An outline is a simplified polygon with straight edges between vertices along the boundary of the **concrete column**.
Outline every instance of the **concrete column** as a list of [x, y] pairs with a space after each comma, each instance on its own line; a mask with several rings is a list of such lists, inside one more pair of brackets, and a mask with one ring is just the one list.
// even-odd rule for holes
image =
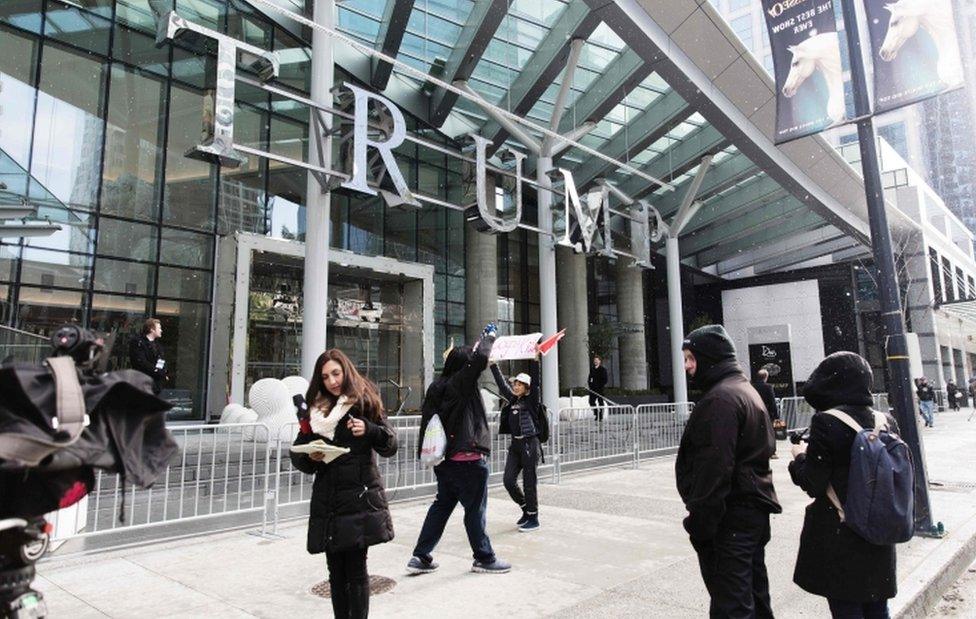
[[[306, 187], [306, 243], [303, 294], [302, 373], [306, 378], [311, 375], [317, 357], [326, 347], [328, 304], [329, 236], [331, 195], [325, 192], [313, 174], [308, 172]], [[330, 35], [318, 29], [313, 29], [312, 36], [310, 97], [319, 104], [331, 106], [334, 68], [333, 43]], [[310, 111], [309, 138], [312, 144], [309, 148], [309, 163], [326, 168], [332, 168], [331, 140], [315, 135], [314, 111]], [[328, 28], [334, 27], [335, 5], [334, 0], [316, 0], [314, 6], [314, 18], [317, 23]], [[320, 160], [313, 140], [324, 139], [323, 156]]]
[[671, 352], [674, 397], [674, 401], [680, 403], [688, 401], [686, 375], [684, 369], [684, 355], [682, 348], [684, 333], [682, 298], [680, 268], [680, 255], [678, 237], [669, 235], [666, 242], [667, 277]]
[[[496, 235], [479, 232], [468, 222], [465, 226], [465, 331], [467, 344], [473, 344], [479, 337], [485, 325], [498, 320], [498, 284], [497, 253], [498, 239]], [[463, 343], [455, 342], [458, 346]]]
[[648, 384], [645, 337], [645, 325], [643, 279], [643, 270], [635, 265], [632, 259], [622, 257], [617, 259], [616, 266], [617, 317], [620, 323], [626, 330], [618, 339], [620, 377], [621, 387], [628, 390], [642, 390], [647, 388]]
[[941, 388], [944, 384], [942, 357], [939, 342], [939, 330], [933, 305], [934, 297], [934, 286], [929, 261], [928, 248], [920, 234], [914, 234], [912, 238], [904, 241], [903, 257], [906, 262], [906, 273], [908, 280], [908, 288], [905, 301], [913, 332], [918, 335], [920, 351], [924, 375]]
[[[586, 258], [567, 247], [556, 246], [556, 281], [558, 316], [558, 329], [566, 329], [566, 335], [560, 342], [559, 384], [565, 389], [586, 386], [587, 382], [589, 363]], [[547, 282], [543, 280], [540, 285], [545, 286]]]
[[[556, 248], [553, 243], [552, 206], [553, 198], [551, 181], [547, 174], [554, 168], [551, 156], [539, 156], [537, 163], [537, 200], [540, 235], [538, 245], [539, 255], [540, 309], [541, 330], [545, 337], [555, 334], [559, 330], [558, 305], [562, 297], [558, 297], [554, 285], [557, 279], [557, 261]], [[567, 336], [542, 359], [542, 396], [544, 404], [556, 418], [558, 425], [559, 395], [560, 387], [570, 386], [562, 380], [563, 365], [560, 359], [571, 359], [572, 346], [565, 343], [572, 338], [567, 329]], [[584, 313], [585, 317], [585, 267], [584, 269]], [[559, 286], [560, 295], [564, 292], [564, 287]]]

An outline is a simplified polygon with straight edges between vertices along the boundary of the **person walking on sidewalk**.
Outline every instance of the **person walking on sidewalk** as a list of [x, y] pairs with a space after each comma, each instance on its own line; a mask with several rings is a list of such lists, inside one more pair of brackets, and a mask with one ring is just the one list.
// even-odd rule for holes
[[957, 386], [953, 380], [949, 379], [946, 384], [947, 397], [949, 408], [954, 411], [960, 411], [959, 400], [959, 396], [961, 395]]
[[388, 425], [378, 391], [373, 383], [361, 375], [347, 356], [339, 349], [330, 349], [321, 354], [315, 364], [306, 398], [309, 405], [308, 424], [303, 426], [293, 444], [300, 445], [319, 439], [350, 451], [327, 462], [324, 453], [303, 454], [291, 452], [291, 460], [296, 469], [315, 476], [312, 491], [307, 542], [308, 553], [326, 553], [333, 610], [336, 618], [360, 619], [369, 615], [369, 579], [366, 566], [368, 547], [393, 540], [394, 533], [386, 496], [373, 452], [385, 457], [392, 457], [398, 449], [397, 435]]
[[[539, 363], [537, 358], [530, 363], [530, 373], [520, 373], [513, 378], [511, 388], [506, 383], [505, 378], [496, 364], [491, 362], [491, 368], [499, 393], [508, 402], [502, 407], [499, 425], [499, 434], [509, 434], [513, 437], [508, 450], [503, 480], [505, 487], [513, 501], [522, 508], [522, 515], [516, 524], [520, 532], [531, 532], [539, 529], [537, 486], [537, 468], [542, 448], [538, 437], [542, 426], [540, 415], [544, 414], [541, 409], [539, 370]], [[522, 472], [524, 491], [518, 485], [518, 474]]]
[[603, 397], [604, 390], [609, 381], [608, 373], [605, 367], [602, 366], [602, 358], [596, 354], [593, 358], [588, 377], [589, 402], [590, 407], [593, 412], [595, 420], [602, 421], [606, 404], [606, 400]]
[[[803, 390], [804, 399], [817, 411], [812, 417], [807, 441], [793, 446], [794, 460], [789, 466], [792, 481], [815, 499], [806, 509], [793, 581], [807, 592], [827, 598], [832, 616], [836, 618], [888, 618], [887, 600], [897, 595], [895, 545], [875, 545], [863, 539], [844, 524], [828, 493], [832, 487], [840, 504], [847, 500], [852, 445], [856, 435], [854, 430], [839, 419], [823, 412], [835, 409], [845, 413], [864, 428], [875, 428], [871, 388], [873, 381], [870, 364], [856, 353], [838, 352], [826, 357], [810, 376]], [[888, 429], [897, 433], [897, 422], [887, 414]]]
[[916, 394], [919, 401], [920, 412], [925, 422], [925, 427], [934, 427], [935, 392], [929, 383], [927, 377], [921, 377], [919, 383]]
[[489, 469], [486, 459], [490, 454], [491, 440], [485, 409], [478, 383], [479, 376], [486, 369], [497, 330], [495, 324], [488, 324], [474, 348], [467, 346], [453, 348], [447, 356], [441, 376], [428, 388], [420, 430], [420, 437], [434, 413], [439, 415], [448, 437], [443, 462], [434, 467], [437, 484], [436, 497], [427, 514], [407, 569], [410, 574], [433, 573], [438, 567], [432, 554], [456, 505], [460, 503], [464, 510], [464, 524], [474, 557], [472, 571], [480, 573], [507, 573], [512, 566], [495, 555], [486, 531], [487, 491]]
[[677, 489], [689, 513], [683, 523], [698, 557], [701, 574], [710, 595], [710, 616], [715, 617], [772, 617], [764, 549], [770, 538], [770, 514], [782, 512], [774, 489], [769, 461], [774, 449], [774, 435], [766, 409], [759, 395], [749, 382], [737, 361], [734, 345], [722, 325], [708, 325], [692, 331], [683, 342], [686, 371], [694, 387], [703, 392], [689, 418], [681, 439], [675, 465]]
[[[764, 369], [760, 369], [756, 374], [756, 378], [752, 384], [761, 397], [771, 422], [775, 429], [776, 422], [780, 419], [779, 412], [774, 390], [772, 386], [768, 384], [768, 371]], [[771, 456], [774, 459], [778, 457], [776, 453], [776, 444], [775, 440], [773, 444], [774, 450]]]

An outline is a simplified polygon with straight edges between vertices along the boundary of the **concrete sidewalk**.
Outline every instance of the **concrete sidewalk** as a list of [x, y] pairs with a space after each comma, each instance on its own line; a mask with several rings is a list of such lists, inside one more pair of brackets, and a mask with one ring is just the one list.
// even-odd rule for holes
[[[502, 616], [619, 617], [699, 617], [707, 614], [707, 598], [694, 554], [680, 525], [684, 512], [673, 483], [673, 456], [643, 463], [639, 469], [617, 468], [566, 476], [560, 486], [544, 484], [540, 487], [542, 530], [522, 535], [513, 526], [520, 513], [501, 489], [492, 491], [489, 501], [489, 532], [497, 554], [515, 565], [511, 574], [496, 576], [470, 573], [471, 557], [458, 510], [435, 555], [441, 566], [435, 574], [411, 577], [403, 571], [430, 500], [399, 503], [393, 508], [397, 540], [370, 550], [370, 574], [394, 578], [394, 590], [371, 598], [372, 617], [498, 617]], [[50, 558], [39, 567], [38, 588], [45, 593], [51, 617], [291, 617], [331, 615], [330, 601], [310, 595], [310, 587], [327, 578], [324, 557], [305, 553], [305, 521], [284, 527], [282, 539], [269, 540], [234, 532], [79, 558]], [[923, 429], [936, 519], [944, 522], [950, 535], [940, 540], [917, 538], [899, 548], [899, 594], [891, 608], [915, 617], [969, 566], [976, 548], [976, 420], [967, 423], [969, 408], [959, 413], [940, 413], [934, 429]], [[829, 614], [824, 600], [805, 593], [791, 582], [806, 496], [790, 482], [786, 466], [790, 447], [780, 442], [780, 459], [773, 461], [775, 482], [785, 513], [772, 519], [773, 538], [766, 551], [774, 609], [779, 617], [823, 617]]]

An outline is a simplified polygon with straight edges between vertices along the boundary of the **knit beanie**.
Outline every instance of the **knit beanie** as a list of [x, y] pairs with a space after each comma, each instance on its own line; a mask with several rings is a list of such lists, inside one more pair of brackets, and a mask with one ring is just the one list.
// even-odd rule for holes
[[682, 346], [682, 350], [689, 350], [698, 361], [707, 360], [715, 362], [736, 358], [736, 352], [733, 342], [722, 325], [707, 325], [694, 330], [686, 336]]
[[827, 356], [811, 374], [803, 389], [803, 396], [815, 410], [822, 411], [843, 405], [871, 406], [873, 402], [871, 388], [873, 380], [870, 364], [861, 356], [852, 352], [840, 351]]

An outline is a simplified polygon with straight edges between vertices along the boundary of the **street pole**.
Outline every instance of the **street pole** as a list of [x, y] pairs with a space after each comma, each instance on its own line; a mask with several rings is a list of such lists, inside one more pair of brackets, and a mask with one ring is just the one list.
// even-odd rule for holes
[[[303, 295], [302, 352], [302, 375], [310, 379], [317, 357], [325, 350], [327, 343], [328, 289], [330, 232], [330, 197], [313, 173], [309, 172], [306, 187], [306, 226]], [[310, 95], [312, 100], [331, 107], [334, 67], [332, 36], [320, 29], [313, 29], [312, 38]], [[331, 138], [320, 135], [315, 117], [317, 112], [313, 107], [310, 111], [309, 134], [309, 164], [331, 170]], [[314, 0], [314, 21], [331, 30], [334, 26], [335, 0]], [[321, 161], [316, 140], [324, 140]]]
[[841, 0], [850, 57], [850, 66], [862, 168], [867, 204], [873, 254], [878, 273], [878, 284], [883, 326], [886, 334], [886, 356], [890, 378], [888, 388], [890, 406], [899, 426], [901, 436], [908, 445], [913, 456], [915, 472], [915, 521], [917, 534], [929, 535], [941, 532], [941, 522], [938, 529], [933, 525], [926, 470], [916, 419], [907, 343], [891, 237], [886, 214], [875, 132], [859, 35], [856, 10], [853, 0]]
[[672, 369], [674, 396], [674, 402], [680, 404], [688, 401], [687, 385], [682, 346], [684, 337], [684, 327], [680, 270], [680, 262], [679, 243], [677, 232], [666, 235], [666, 256], [668, 297]]

